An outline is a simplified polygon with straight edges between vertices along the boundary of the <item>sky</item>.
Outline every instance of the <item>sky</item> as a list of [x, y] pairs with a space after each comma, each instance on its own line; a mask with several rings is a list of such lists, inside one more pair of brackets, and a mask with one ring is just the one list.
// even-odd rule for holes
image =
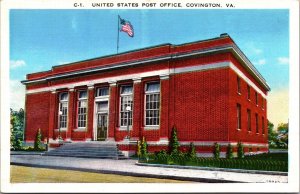
[[276, 127], [278, 123], [288, 122], [289, 60], [289, 11], [284, 9], [252, 10], [211, 10], [207, 9], [189, 10], [171, 10], [10, 10], [10, 72], [11, 108], [15, 109], [24, 108], [25, 100], [25, 90], [20, 81], [25, 79], [27, 73], [50, 70], [52, 66], [64, 64], [117, 53], [118, 15], [130, 21], [134, 28], [135, 35], [132, 39], [124, 33], [120, 33], [119, 52], [122, 52], [166, 43], [179, 44], [219, 37], [221, 33], [228, 33], [239, 47], [263, 76], [271, 88], [268, 97], [268, 118]]

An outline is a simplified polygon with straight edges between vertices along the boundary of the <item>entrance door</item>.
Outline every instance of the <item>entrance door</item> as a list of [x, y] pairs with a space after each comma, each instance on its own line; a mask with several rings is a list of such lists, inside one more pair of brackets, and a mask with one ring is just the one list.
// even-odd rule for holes
[[101, 113], [97, 114], [97, 141], [105, 141], [107, 137], [107, 120], [108, 114], [106, 113]]
[[104, 100], [106, 101], [102, 101], [96, 102], [96, 119], [95, 138], [96, 141], [105, 141], [107, 137], [108, 123], [108, 100]]

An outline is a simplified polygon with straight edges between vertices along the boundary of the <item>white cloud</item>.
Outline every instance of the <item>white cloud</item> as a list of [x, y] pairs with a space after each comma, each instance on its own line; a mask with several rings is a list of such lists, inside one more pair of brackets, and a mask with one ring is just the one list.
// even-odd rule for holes
[[26, 62], [23, 60], [10, 60], [10, 67], [11, 69], [15, 69], [21, 67], [26, 66]]
[[253, 64], [255, 65], [265, 65], [266, 63], [266, 59], [261, 59], [257, 61], [254, 61]]
[[288, 122], [289, 114], [289, 92], [288, 88], [285, 88], [281, 89], [276, 89], [270, 92], [268, 96], [268, 108], [267, 106], [268, 112], [268, 120], [274, 124], [274, 129], [276, 129], [278, 124], [281, 123], [286, 123]]
[[278, 56], [277, 61], [279, 64], [285, 65], [289, 64], [289, 58], [287, 57], [279, 57]]
[[20, 108], [24, 108], [25, 104], [25, 86], [22, 84], [21, 84], [19, 80], [10, 80], [10, 108], [12, 108], [14, 110], [19, 110]]

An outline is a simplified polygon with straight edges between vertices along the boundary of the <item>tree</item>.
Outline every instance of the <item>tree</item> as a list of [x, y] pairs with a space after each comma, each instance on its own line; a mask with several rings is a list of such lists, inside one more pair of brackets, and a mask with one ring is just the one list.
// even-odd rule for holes
[[214, 143], [214, 148], [213, 155], [214, 153], [214, 158], [218, 158], [216, 159], [220, 158], [220, 145], [218, 143]]
[[169, 150], [170, 154], [178, 154], [179, 152], [179, 148], [180, 146], [178, 140], [177, 134], [177, 130], [175, 126], [172, 129], [170, 142], [169, 143]]
[[233, 152], [231, 144], [229, 143], [227, 147], [226, 158], [229, 159], [233, 158]]
[[147, 143], [145, 139], [145, 137], [142, 138], [141, 147], [141, 157], [139, 158], [143, 159], [147, 159], [148, 157]]
[[191, 142], [189, 147], [188, 156], [190, 159], [195, 159], [197, 156], [195, 146], [193, 142]]
[[238, 145], [237, 155], [239, 159], [245, 158], [244, 157], [244, 148], [241, 142], [239, 142]]
[[277, 143], [276, 142], [278, 141], [277, 138], [278, 135], [276, 131], [274, 131], [274, 124], [272, 123], [268, 120], [268, 139], [269, 147], [271, 148], [275, 148], [277, 147]]
[[42, 147], [42, 136], [41, 131], [42, 130], [38, 129], [38, 132], [37, 132], [34, 144], [34, 150], [38, 150], [37, 151], [44, 149]]
[[277, 147], [282, 148], [286, 148], [284, 149], [288, 148], [288, 132], [289, 128], [288, 123], [280, 123], [277, 128], [277, 134], [278, 132], [277, 139]]
[[14, 111], [13, 109], [10, 109], [10, 127], [11, 131], [10, 142], [11, 148], [12, 150], [16, 150], [21, 149], [23, 140], [24, 128], [24, 111], [22, 108], [18, 111]]

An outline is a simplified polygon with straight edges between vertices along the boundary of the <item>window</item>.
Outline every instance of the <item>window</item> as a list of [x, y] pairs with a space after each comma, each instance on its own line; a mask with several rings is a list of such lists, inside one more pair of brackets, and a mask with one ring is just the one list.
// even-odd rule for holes
[[258, 114], [256, 112], [255, 117], [256, 131], [256, 133], [259, 133], [258, 120]]
[[241, 129], [241, 105], [239, 104], [237, 104], [237, 129]]
[[259, 93], [255, 92], [255, 98], [256, 104], [258, 107], [258, 94]]
[[264, 117], [262, 117], [262, 134], [265, 134], [265, 124]]
[[249, 101], [251, 96], [250, 91], [250, 87], [251, 86], [247, 85], [247, 97]]
[[264, 109], [264, 98], [262, 98], [262, 109]]
[[86, 127], [87, 119], [87, 91], [79, 91], [78, 96], [78, 126], [79, 128], [83, 128]]
[[160, 121], [159, 122], [159, 117], [160, 99], [160, 86], [159, 82], [150, 82], [152, 83], [147, 83], [145, 89], [145, 125], [148, 126], [158, 126]]
[[105, 88], [97, 88], [96, 93], [96, 97], [107, 96], [109, 95], [109, 91], [108, 87], [103, 87]]
[[247, 109], [247, 127], [248, 131], [251, 131], [251, 110]]
[[67, 124], [68, 108], [68, 93], [64, 92], [66, 93], [61, 93], [59, 96], [59, 118], [58, 116], [59, 122], [59, 128], [67, 128]]
[[[122, 127], [127, 126], [127, 115], [128, 117], [128, 125], [132, 126], [132, 120], [133, 102], [133, 87], [131, 86], [121, 86], [120, 91], [120, 126]], [[127, 112], [126, 107], [130, 107], [130, 111], [128, 111]]]
[[240, 78], [241, 77], [237, 76], [237, 91], [240, 95], [241, 91], [241, 84], [240, 86], [241, 82], [240, 84]]

